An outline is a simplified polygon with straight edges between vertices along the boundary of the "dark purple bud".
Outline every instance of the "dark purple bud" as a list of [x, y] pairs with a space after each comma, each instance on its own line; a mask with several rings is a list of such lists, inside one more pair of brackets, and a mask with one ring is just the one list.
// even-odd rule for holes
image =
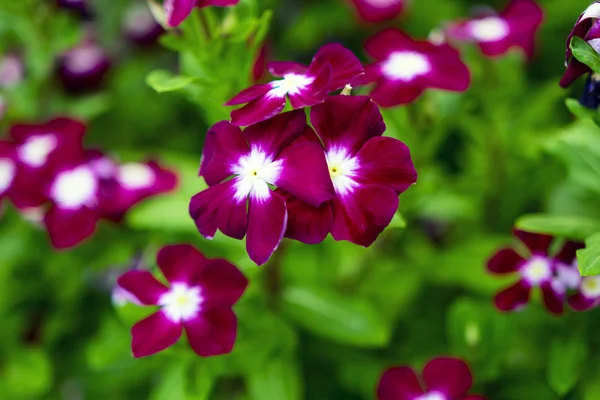
[[72, 93], [79, 93], [93, 91], [99, 89], [105, 76], [110, 68], [110, 61], [106, 53], [102, 48], [92, 41], [85, 41], [85, 42], [63, 54], [59, 59], [58, 70], [58, 74], [66, 90]]

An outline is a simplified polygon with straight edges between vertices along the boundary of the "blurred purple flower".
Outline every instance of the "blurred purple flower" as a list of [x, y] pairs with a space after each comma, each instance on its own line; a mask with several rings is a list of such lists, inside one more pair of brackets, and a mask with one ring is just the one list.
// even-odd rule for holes
[[371, 96], [375, 102], [384, 107], [389, 107], [412, 102], [427, 88], [435, 88], [453, 91], [463, 91], [468, 88], [470, 81], [470, 74], [466, 65], [461, 61], [459, 52], [447, 44], [435, 44], [425, 41], [418, 41], [414, 40], [399, 30], [392, 28], [383, 31], [368, 39], [365, 44], [365, 50], [376, 62], [366, 67], [366, 76], [363, 83], [372, 82], [376, 84]]
[[111, 64], [107, 54], [94, 40], [88, 38], [78, 46], [64, 53], [59, 57], [58, 66], [58, 73], [63, 85], [68, 92], [77, 93], [92, 91], [99, 89], [104, 79], [110, 68]]
[[141, 46], [146, 46], [154, 44], [162, 33], [164, 33], [164, 29], [155, 20], [147, 4], [141, 3], [137, 3], [132, 5], [126, 10], [123, 21], [123, 30], [126, 37], [132, 42]]
[[293, 108], [297, 109], [311, 106], [323, 102], [329, 93], [342, 88], [363, 73], [362, 65], [353, 53], [336, 43], [323, 46], [316, 54], [308, 67], [294, 62], [270, 62], [267, 67], [272, 76], [284, 78], [269, 83], [256, 85], [243, 90], [225, 105], [236, 105], [245, 104], [244, 106], [231, 112], [231, 120], [234, 125], [241, 126], [251, 125], [268, 119], [280, 113], [284, 109], [287, 96]]
[[4, 56], [0, 60], [0, 88], [8, 89], [17, 86], [23, 80], [24, 74], [24, 68], [22, 60], [19, 56], [12, 54]]
[[209, 356], [229, 353], [232, 349], [236, 338], [237, 324], [236, 316], [231, 308], [243, 294], [248, 282], [242, 273], [232, 264], [222, 259], [207, 259], [200, 252], [190, 245], [182, 244], [167, 246], [161, 249], [156, 257], [158, 265], [169, 284], [168, 288], [153, 277], [150, 272], [141, 270], [128, 271], [118, 279], [118, 285], [131, 294], [144, 305], [161, 307], [157, 312], [134, 325], [132, 329], [132, 350], [134, 357], [148, 356], [164, 350], [177, 342], [185, 329], [191, 348], [200, 356]]
[[480, 395], [469, 395], [468, 392], [472, 385], [472, 376], [468, 366], [464, 361], [454, 358], [440, 357], [431, 360], [425, 365], [421, 379], [412, 368], [405, 366], [394, 367], [385, 371], [380, 380], [377, 390], [378, 400], [486, 400]]
[[194, 7], [202, 8], [209, 6], [226, 7], [235, 5], [239, 3], [239, 0], [164, 0], [164, 9], [168, 26], [175, 27], [182, 23], [190, 14]]
[[11, 143], [5, 142], [0, 142], [0, 203], [5, 196], [9, 196], [17, 173], [16, 154], [16, 149]]
[[57, 0], [56, 2], [58, 6], [64, 9], [73, 11], [81, 17], [84, 18], [88, 18], [92, 16], [90, 8], [87, 0]]
[[570, 296], [568, 300], [569, 305], [576, 311], [585, 311], [600, 305], [600, 276], [587, 276], [581, 278], [578, 288], [578, 292]]
[[405, 6], [406, 0], [351, 0], [357, 11], [360, 18], [366, 22], [375, 23], [395, 18], [399, 15]]

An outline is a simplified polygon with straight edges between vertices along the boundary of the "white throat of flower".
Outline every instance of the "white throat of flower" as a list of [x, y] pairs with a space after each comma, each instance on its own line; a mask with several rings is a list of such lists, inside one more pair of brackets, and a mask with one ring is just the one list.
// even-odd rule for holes
[[520, 272], [521, 276], [531, 284], [535, 286], [539, 285], [539, 284], [552, 278], [552, 274], [551, 261], [544, 257], [537, 256], [533, 256], [522, 266]]
[[351, 157], [346, 149], [338, 147], [334, 147], [326, 153], [326, 158], [330, 176], [336, 193], [343, 196], [354, 191], [354, 188], [359, 184], [352, 178], [356, 176], [355, 172], [359, 167], [359, 163], [357, 157]]
[[439, 392], [435, 391], [436, 392], [429, 392], [417, 397], [413, 400], [448, 400], [446, 396]]
[[590, 298], [596, 298], [600, 297], [600, 276], [589, 276], [587, 277], [583, 277], [580, 288], [581, 292], [585, 297]]
[[77, 74], [84, 74], [89, 72], [104, 60], [105, 56], [103, 51], [96, 45], [89, 44], [74, 49], [70, 51], [65, 59], [65, 67], [71, 72]]
[[43, 166], [47, 161], [48, 157], [52, 151], [54, 151], [57, 145], [57, 140], [55, 135], [51, 134], [40, 135], [31, 137], [23, 144], [18, 149], [18, 155], [20, 160], [29, 166], [37, 168]]
[[171, 285], [171, 289], [159, 298], [158, 305], [162, 306], [162, 310], [171, 321], [179, 323], [197, 317], [197, 316], [201, 309], [201, 305], [204, 299], [201, 294], [201, 289], [198, 287], [190, 287], [186, 284], [182, 283], [176, 283]]
[[420, 53], [412, 51], [398, 51], [390, 54], [383, 62], [381, 66], [382, 74], [389, 79], [395, 80], [410, 81], [419, 76], [427, 74], [431, 71], [431, 63], [428, 58], [428, 57]]
[[284, 75], [283, 79], [277, 80], [270, 83], [271, 88], [267, 94], [268, 97], [273, 98], [280, 98], [285, 97], [286, 94], [297, 94], [304, 89], [309, 85], [314, 82], [315, 78], [300, 74], [291, 73]]
[[487, 17], [482, 19], [470, 21], [468, 24], [470, 31], [474, 38], [480, 42], [493, 42], [501, 40], [507, 37], [510, 32], [510, 27], [506, 21], [499, 17]]
[[8, 190], [12, 183], [16, 174], [16, 165], [12, 160], [4, 158], [0, 158], [0, 194], [2, 194], [7, 190]]
[[260, 148], [253, 147], [249, 153], [238, 160], [238, 164], [232, 167], [232, 173], [237, 175], [235, 186], [235, 193], [234, 197], [238, 201], [246, 200], [248, 196], [262, 200], [268, 198], [270, 194], [270, 189], [267, 183], [275, 183], [282, 172], [282, 160], [275, 161], [270, 157]]
[[139, 163], [128, 163], [119, 167], [117, 174], [117, 179], [122, 186], [126, 189], [133, 190], [145, 189], [153, 186], [156, 180], [155, 172], [148, 165]]
[[86, 165], [82, 165], [71, 170], [64, 171], [58, 174], [51, 188], [51, 197], [58, 206], [67, 209], [77, 209], [85, 205], [93, 206], [97, 201], [98, 180], [90, 168]]

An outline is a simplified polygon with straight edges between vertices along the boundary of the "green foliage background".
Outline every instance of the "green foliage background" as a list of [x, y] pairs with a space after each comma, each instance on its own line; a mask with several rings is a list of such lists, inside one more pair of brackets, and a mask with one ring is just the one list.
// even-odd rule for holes
[[[564, 41], [578, 15], [589, 3], [585, 0], [539, 0], [546, 13], [535, 59], [527, 64], [518, 50], [496, 60], [485, 59], [472, 45], [461, 49], [474, 77], [470, 90], [462, 94], [430, 91], [413, 104], [383, 111], [388, 133], [410, 145], [420, 180], [401, 197], [400, 216], [369, 250], [329, 239], [314, 247], [287, 240], [266, 266], [256, 267], [246, 256], [244, 243], [218, 235], [212, 242], [201, 238], [187, 214], [188, 199], [206, 186], [196, 174], [206, 129], [229, 114], [222, 103], [250, 83], [250, 68], [263, 37], [267, 34], [271, 58], [307, 62], [322, 44], [337, 40], [364, 59], [361, 42], [383, 26], [399, 26], [421, 39], [443, 22], [468, 15], [472, 0], [414, 0], [402, 19], [376, 27], [360, 25], [344, 0], [244, 0], [231, 10], [204, 9], [209, 32], [198, 29], [198, 11], [182, 25], [183, 36], [165, 35], [160, 42], [166, 47], [141, 50], [124, 42], [121, 26], [124, 11], [134, 0], [94, 0], [98, 37], [115, 62], [103, 91], [78, 98], [64, 94], [53, 75], [56, 55], [78, 43], [84, 32], [79, 20], [45, 0], [0, 0], [0, 52], [19, 50], [26, 62], [26, 81], [4, 94], [11, 106], [0, 127], [3, 132], [15, 121], [40, 121], [62, 114], [88, 121], [87, 145], [98, 146], [123, 159], [140, 159], [152, 154], [179, 172], [181, 180], [178, 191], [143, 203], [130, 213], [124, 226], [104, 224], [93, 238], [72, 251], [53, 252], [43, 231], [8, 208], [0, 223], [0, 399], [140, 399], [163, 400], [238, 399], [271, 400], [372, 399], [380, 373], [390, 365], [409, 364], [419, 368], [431, 357], [451, 354], [468, 360], [475, 375], [475, 391], [495, 400], [600, 399], [600, 344], [598, 311], [553, 317], [543, 310], [537, 298], [522, 312], [501, 315], [493, 307], [492, 296], [513, 280], [493, 277], [485, 271], [485, 261], [499, 246], [511, 243], [510, 229], [516, 221], [523, 228], [589, 241], [579, 259], [584, 274], [600, 274], [600, 132], [597, 115], [564, 98], [577, 95], [581, 84], [571, 94], [557, 86], [563, 72]], [[132, 305], [113, 307], [109, 294], [115, 277], [138, 254], [151, 267], [158, 247], [175, 242], [191, 242], [209, 256], [225, 257], [240, 267], [252, 282], [236, 309], [239, 320], [238, 341], [231, 355], [202, 359], [193, 354], [184, 341], [157, 356], [136, 360], [130, 354], [129, 327], [148, 311]], [[505, 1], [481, 1], [501, 10]]]

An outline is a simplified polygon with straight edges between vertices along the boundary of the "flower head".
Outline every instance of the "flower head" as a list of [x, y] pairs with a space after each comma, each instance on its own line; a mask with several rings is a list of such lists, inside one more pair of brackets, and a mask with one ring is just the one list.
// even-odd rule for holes
[[58, 74], [65, 89], [72, 93], [80, 93], [95, 90], [100, 87], [104, 79], [110, 68], [111, 64], [107, 54], [94, 40], [88, 38], [80, 44], [64, 53], [59, 57], [58, 64]]
[[155, 43], [160, 35], [164, 33], [164, 29], [155, 20], [148, 6], [142, 3], [137, 3], [131, 5], [126, 11], [122, 23], [124, 34], [132, 42], [141, 46], [147, 46]]
[[541, 289], [545, 306], [551, 312], [557, 314], [562, 313], [567, 290], [577, 288], [580, 274], [574, 264], [576, 250], [582, 247], [581, 243], [566, 242], [559, 252], [553, 256], [549, 255], [549, 248], [553, 239], [551, 236], [515, 230], [515, 234], [529, 250], [529, 255], [524, 257], [511, 247], [501, 249], [492, 256], [487, 264], [488, 270], [495, 274], [517, 273], [520, 279], [513, 285], [497, 294], [495, 300], [496, 307], [503, 311], [512, 311], [524, 307], [529, 300], [532, 288], [538, 287]]
[[419, 378], [413, 369], [407, 366], [394, 367], [385, 371], [380, 380], [377, 390], [378, 400], [486, 400], [480, 396], [467, 394], [472, 385], [472, 376], [467, 364], [460, 359], [441, 357], [433, 359], [426, 364], [423, 370], [422, 379]]
[[200, 171], [210, 187], [191, 198], [190, 213], [202, 235], [209, 239], [213, 238], [217, 230], [234, 238], [241, 239], [246, 236], [246, 245], [250, 258], [259, 265], [266, 262], [281, 240], [286, 229], [288, 217], [285, 201], [282, 196], [274, 192], [272, 186], [294, 195], [315, 206], [333, 198], [333, 188], [327, 172], [325, 157], [320, 146], [314, 143], [292, 143], [308, 129], [304, 112], [300, 110], [288, 112], [242, 130], [226, 121], [217, 123], [208, 131]]
[[222, 259], [207, 259], [191, 245], [182, 244], [163, 247], [157, 255], [157, 263], [169, 285], [165, 285], [154, 278], [151, 273], [145, 270], [131, 270], [122, 275], [118, 280], [118, 285], [130, 294], [143, 305], [160, 307], [157, 312], [134, 325], [132, 329], [132, 350], [134, 357], [148, 356], [164, 350], [177, 342], [185, 329], [190, 346], [198, 355], [209, 356], [229, 353], [232, 349], [236, 338], [237, 324], [236, 317], [231, 308], [242, 295], [247, 285], [247, 279], [234, 265]]
[[492, 57], [503, 55], [512, 47], [520, 47], [529, 58], [533, 55], [535, 42], [535, 35], [544, 18], [542, 10], [534, 0], [512, 0], [500, 14], [486, 13], [473, 19], [450, 25], [445, 34], [457, 40], [477, 42], [483, 54]]
[[587, 73], [591, 72], [590, 68], [572, 56], [572, 52], [570, 48], [571, 39], [575, 36], [579, 37], [584, 40], [593, 48], [597, 51], [600, 51], [600, 2], [596, 1], [589, 6], [579, 17], [567, 39], [566, 45], [565, 64], [567, 68], [560, 81], [560, 85], [565, 88], [569, 86], [579, 77]]
[[372, 99], [382, 106], [388, 107], [408, 103], [414, 100], [427, 88], [435, 88], [453, 91], [465, 91], [470, 83], [470, 74], [468, 68], [461, 60], [458, 51], [445, 43], [437, 45], [426, 41], [415, 41], [400, 30], [389, 28], [368, 39], [365, 45], [366, 52], [376, 61], [366, 68], [366, 81], [375, 83], [375, 87], [371, 94]]
[[373, 23], [380, 22], [394, 18], [400, 14], [407, 0], [352, 0], [353, 3], [360, 18], [366, 22]]
[[268, 119], [280, 113], [284, 108], [288, 97], [293, 108], [297, 109], [312, 106], [324, 101], [327, 95], [331, 92], [342, 88], [364, 72], [358, 59], [348, 50], [338, 44], [334, 43], [323, 46], [317, 53], [308, 67], [294, 62], [272, 62], [267, 65], [272, 76], [283, 78], [269, 83], [256, 85], [244, 90], [229, 101], [225, 105], [246, 105], [231, 112], [231, 120], [234, 125], [241, 126], [251, 125]]
[[167, 23], [170, 27], [175, 27], [182, 23], [190, 14], [194, 7], [202, 8], [209, 6], [226, 7], [235, 5], [239, 3], [239, 0], [164, 0], [164, 7]]

